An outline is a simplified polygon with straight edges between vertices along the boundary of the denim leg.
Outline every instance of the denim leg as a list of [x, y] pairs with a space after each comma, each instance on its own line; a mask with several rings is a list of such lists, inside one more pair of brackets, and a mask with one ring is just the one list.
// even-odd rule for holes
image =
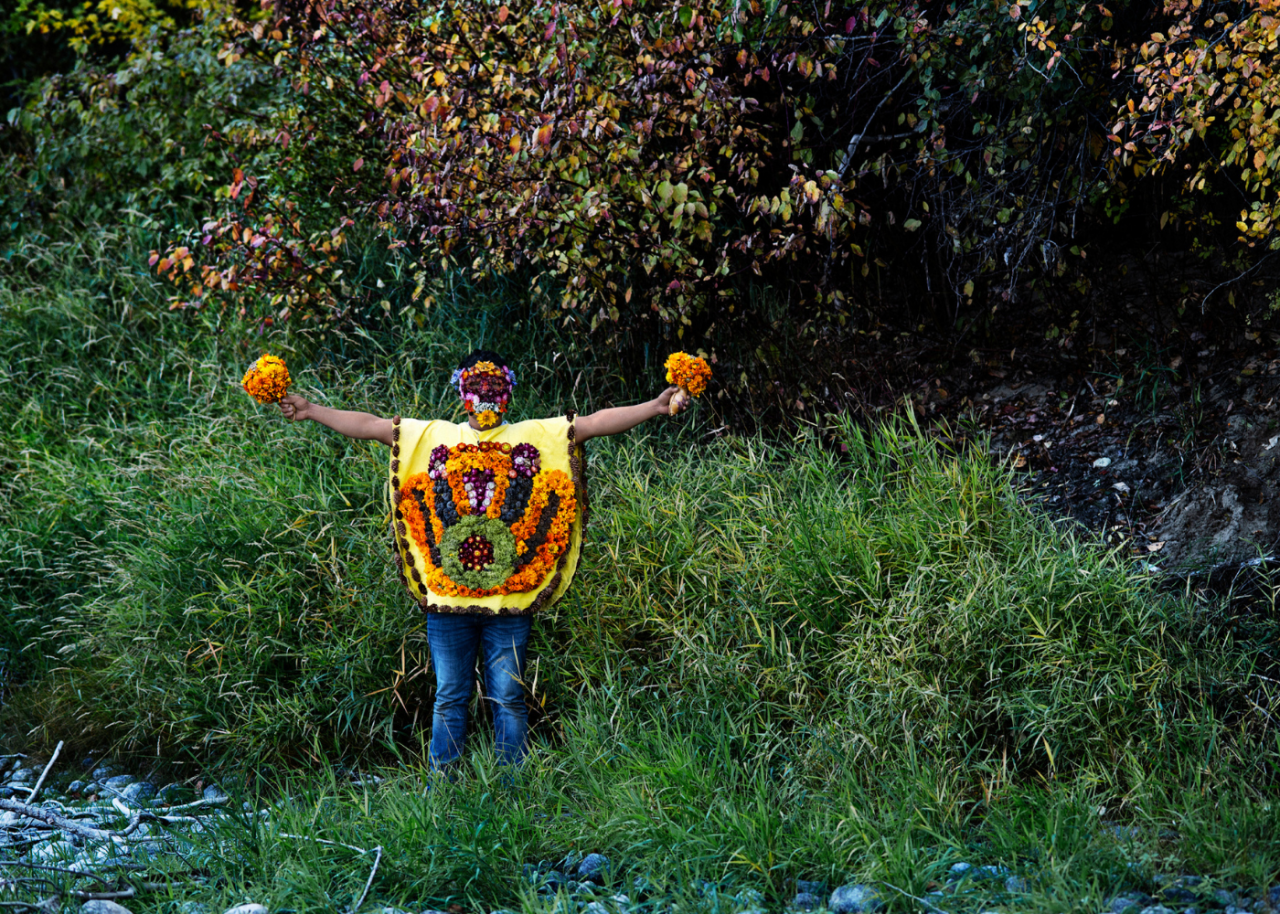
[[526, 654], [531, 627], [530, 615], [492, 617], [485, 619], [483, 630], [486, 699], [491, 700], [495, 727], [495, 750], [503, 764], [518, 764], [524, 758], [528, 718], [523, 679]]
[[436, 678], [436, 694], [433, 712], [430, 763], [435, 768], [453, 761], [461, 755], [465, 742], [467, 705], [474, 687], [476, 654], [480, 639], [479, 617], [434, 613], [427, 616], [427, 636]]

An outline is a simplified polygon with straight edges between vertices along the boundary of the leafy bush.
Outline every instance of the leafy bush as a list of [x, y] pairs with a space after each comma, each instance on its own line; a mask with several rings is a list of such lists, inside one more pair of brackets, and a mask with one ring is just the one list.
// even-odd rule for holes
[[[192, 199], [207, 203], [222, 190], [236, 161], [249, 166], [280, 171], [292, 165], [286, 143], [270, 128], [288, 98], [268, 69], [247, 61], [227, 67], [218, 56], [224, 37], [224, 20], [211, 11], [187, 28], [140, 33], [121, 59], [80, 55], [71, 70], [34, 81], [27, 88], [23, 106], [9, 112], [8, 155], [4, 161], [13, 193], [5, 198], [17, 207], [12, 221], [0, 227], [0, 242], [11, 256], [23, 237], [61, 236], [50, 217], [66, 223], [136, 221], [166, 230], [189, 221]], [[227, 148], [234, 136], [236, 149]]]
[[[880, 294], [881, 271], [903, 298], [927, 301], [934, 317], [948, 319], [994, 282], [1008, 298], [1027, 271], [1061, 272], [1076, 229], [1068, 227], [1106, 173], [1090, 120], [1111, 115], [1105, 32], [1113, 20], [1105, 8], [1055, 2], [1024, 18], [1019, 4], [926, 6], [896, 1], [815, 8], [767, 2], [726, 7], [670, 0], [624, 0], [605, 6], [461, 3], [425, 17], [416, 4], [343, 0], [318, 13], [309, 5], [280, 2], [271, 25], [244, 26], [225, 58], [269, 60], [294, 91], [295, 137], [316, 160], [310, 185], [248, 168], [234, 175], [235, 203], [156, 263], [181, 285], [177, 303], [228, 291], [252, 308], [328, 317], [341, 293], [334, 241], [352, 220], [377, 224], [428, 272], [444, 257], [475, 273], [524, 269], [556, 296], [544, 316], [635, 355], [641, 344], [690, 334], [715, 346], [782, 335], [825, 340]], [[765, 323], [748, 290], [759, 281], [789, 303], [782, 328]]]

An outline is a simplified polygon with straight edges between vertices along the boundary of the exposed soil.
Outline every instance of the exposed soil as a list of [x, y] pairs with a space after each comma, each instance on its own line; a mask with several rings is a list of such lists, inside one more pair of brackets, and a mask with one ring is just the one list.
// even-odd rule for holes
[[1058, 517], [1070, 518], [1109, 545], [1127, 547], [1135, 557], [1167, 571], [1203, 570], [1280, 554], [1280, 333], [1265, 329], [1188, 328], [1185, 324], [1151, 322], [1145, 314], [1113, 313], [1081, 318], [1074, 328], [1056, 330], [1029, 310], [1021, 323], [1011, 322], [999, 330], [999, 342], [968, 349], [913, 333], [868, 332], [855, 364], [846, 367], [866, 386], [859, 391], [869, 409], [893, 409], [909, 402], [922, 422], [954, 440], [973, 441], [989, 435], [993, 457], [1012, 463], [1032, 503]]

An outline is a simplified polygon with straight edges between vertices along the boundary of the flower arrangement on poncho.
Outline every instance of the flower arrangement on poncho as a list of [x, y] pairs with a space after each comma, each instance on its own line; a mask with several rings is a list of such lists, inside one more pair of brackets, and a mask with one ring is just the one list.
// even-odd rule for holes
[[427, 471], [408, 477], [400, 488], [398, 502], [405, 526], [425, 560], [424, 584], [433, 592], [445, 596], [480, 597], [527, 592], [537, 588], [555, 568], [560, 556], [570, 547], [571, 529], [577, 508], [574, 484], [567, 474], [559, 470], [542, 471], [540, 452], [532, 444], [482, 443], [435, 447], [430, 456]]
[[682, 409], [692, 397], [698, 397], [705, 391], [712, 372], [705, 359], [682, 352], [677, 352], [669, 356], [665, 363], [667, 382], [678, 386], [680, 390], [671, 398], [669, 412], [673, 416]]
[[469, 368], [455, 370], [451, 378], [451, 385], [456, 386], [467, 412], [475, 416], [476, 422], [482, 429], [492, 428], [500, 423], [502, 414], [506, 412], [516, 383], [515, 373], [507, 366], [498, 366], [489, 361], [480, 361]]
[[287, 393], [292, 380], [284, 361], [276, 356], [264, 354], [248, 369], [242, 380], [243, 387], [259, 404], [278, 403]]

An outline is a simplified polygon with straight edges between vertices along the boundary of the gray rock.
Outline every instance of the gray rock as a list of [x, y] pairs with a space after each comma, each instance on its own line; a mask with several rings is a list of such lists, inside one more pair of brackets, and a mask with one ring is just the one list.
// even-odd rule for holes
[[1153, 899], [1141, 892], [1133, 891], [1116, 896], [1109, 900], [1105, 910], [1111, 914], [1135, 914], [1151, 904]]
[[740, 891], [734, 896], [734, 900], [740, 905], [756, 908], [764, 906], [765, 898], [762, 892], [753, 888], [747, 888]]
[[165, 786], [158, 791], [156, 795], [158, 800], [166, 804], [172, 804], [193, 797], [192, 791], [180, 784], [172, 783]]
[[[411, 913], [395, 907], [387, 906], [375, 910], [372, 914], [409, 914]], [[509, 914], [505, 912], [500, 909], [489, 913], [492, 914]]]
[[568, 890], [569, 883], [564, 874], [557, 870], [552, 870], [540, 878], [540, 882], [538, 890], [540, 894], [555, 894], [562, 889]]
[[793, 909], [807, 912], [816, 910], [821, 905], [821, 901], [818, 896], [808, 892], [798, 892], [792, 900], [790, 905]]
[[580, 880], [587, 880], [597, 883], [603, 883], [607, 877], [610, 866], [610, 861], [606, 856], [596, 853], [589, 853], [578, 866], [577, 875]]
[[1005, 891], [1011, 894], [1017, 894], [1026, 893], [1029, 887], [1026, 879], [1018, 876], [1008, 876], [1004, 882]]
[[836, 914], [871, 914], [880, 910], [884, 907], [884, 902], [877, 891], [873, 887], [862, 884], [849, 884], [838, 887], [832, 894], [829, 903], [829, 908]]
[[819, 881], [797, 880], [796, 887], [798, 893], [804, 893], [821, 896], [827, 893], [827, 886], [825, 882]]
[[268, 909], [263, 905], [256, 903], [247, 903], [235, 906], [226, 910], [223, 914], [268, 914]]
[[1248, 908], [1242, 908], [1231, 904], [1225, 905], [1224, 914], [1251, 914]]
[[1202, 880], [1195, 876], [1181, 876], [1173, 878], [1156, 876], [1157, 881], [1163, 884], [1160, 894], [1163, 901], [1171, 902], [1177, 904], [1192, 904], [1198, 900], [1198, 895], [1189, 888], [1198, 885]]
[[19, 766], [12, 771], [9, 776], [9, 782], [13, 785], [23, 784], [33, 779], [33, 769], [23, 767]]
[[582, 910], [582, 914], [611, 914], [609, 908], [603, 904], [597, 901], [592, 901], [585, 905]]
[[139, 781], [129, 785], [121, 792], [124, 800], [131, 803], [139, 803], [150, 799], [156, 795], [156, 789], [154, 785], [145, 781]]
[[227, 798], [227, 794], [217, 785], [212, 784], [203, 788], [202, 797], [205, 801], [215, 801]]
[[1163, 905], [1157, 904], [1142, 909], [1140, 914], [1176, 914], [1173, 910]]
[[94, 780], [102, 781], [110, 777], [115, 773], [116, 769], [109, 765], [104, 765], [95, 769], [91, 775]]
[[964, 862], [959, 862], [952, 865], [948, 871], [948, 881], [955, 881], [967, 875], [974, 865]]
[[81, 905], [80, 910], [80, 914], [133, 914], [129, 909], [113, 901], [107, 900], [90, 900]]
[[7, 786], [0, 786], [0, 799], [11, 799], [15, 794], [14, 788]]
[[120, 791], [135, 781], [135, 777], [127, 774], [121, 774], [106, 779], [102, 784], [109, 789]]
[[1268, 904], [1273, 908], [1280, 908], [1280, 884], [1269, 889], [1264, 896]]
[[85, 786], [84, 782], [78, 779], [72, 781], [68, 786], [67, 791], [68, 795], [73, 796], [80, 794], [83, 790]]
[[207, 914], [208, 910], [205, 904], [195, 901], [188, 900], [181, 903], [178, 907], [178, 914]]

